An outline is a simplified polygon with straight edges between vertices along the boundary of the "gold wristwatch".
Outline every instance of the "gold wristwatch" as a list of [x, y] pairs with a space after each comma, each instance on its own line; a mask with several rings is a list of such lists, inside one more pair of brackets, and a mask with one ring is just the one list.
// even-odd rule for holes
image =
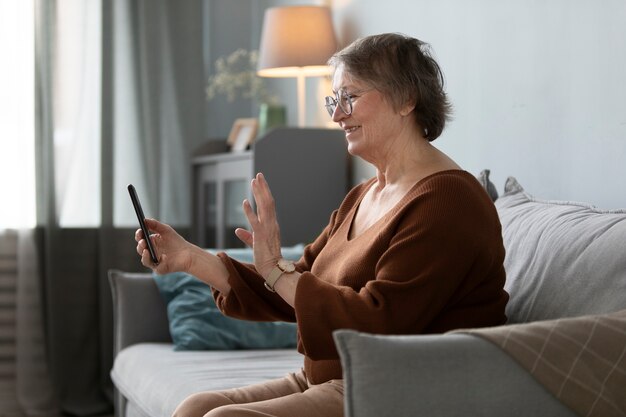
[[280, 277], [285, 273], [291, 273], [295, 271], [295, 266], [294, 262], [282, 258], [279, 259], [277, 264], [271, 271], [268, 277], [264, 283], [265, 287], [271, 292], [275, 292], [274, 286]]

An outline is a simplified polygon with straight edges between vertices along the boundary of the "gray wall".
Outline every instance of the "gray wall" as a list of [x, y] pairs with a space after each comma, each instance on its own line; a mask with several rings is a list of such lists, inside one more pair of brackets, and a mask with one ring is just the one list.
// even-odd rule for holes
[[[622, 79], [626, 72], [626, 3], [622, 0], [527, 0], [421, 0], [409, 2], [404, 0], [329, 0], [323, 1], [207, 0], [207, 5], [218, 12], [211, 15], [210, 40], [212, 60], [239, 47], [258, 48], [263, 10], [274, 5], [314, 3], [331, 4], [340, 45], [344, 45], [361, 36], [384, 32], [402, 32], [430, 42], [446, 76], [448, 92], [455, 108], [455, 118], [435, 144], [451, 156], [470, 172], [477, 173], [484, 168], [492, 169], [492, 178], [500, 192], [507, 176], [514, 175], [529, 192], [540, 198], [586, 201], [604, 208], [626, 207], [624, 188], [626, 149], [626, 84]], [[329, 91], [328, 81], [312, 79], [307, 81], [307, 125], [324, 127], [329, 120], [318, 100]], [[257, 114], [253, 103], [244, 108], [210, 106], [207, 129], [214, 134], [226, 135], [236, 114], [244, 117]], [[279, 79], [270, 81], [288, 107], [288, 124], [295, 125], [295, 80]], [[356, 162], [354, 182], [373, 175], [373, 169], [365, 162]]]
[[[251, 39], [256, 28], [251, 24], [253, 20], [252, 6], [253, 0], [204, 0], [204, 45], [205, 79], [207, 80], [213, 71], [215, 60], [222, 56], [226, 56], [240, 48], [251, 50], [259, 47], [253, 48]], [[253, 108], [248, 100], [236, 100], [231, 103], [222, 97], [217, 97], [207, 103], [206, 133], [208, 138], [226, 137], [235, 118], [242, 117], [251, 117]]]
[[[263, 16], [266, 8], [278, 6], [306, 4], [322, 4], [318, 1], [296, 0], [205, 0], [204, 7], [204, 56], [206, 80], [214, 70], [214, 61], [222, 56], [226, 56], [240, 48], [251, 50], [258, 50], [262, 28]], [[248, 100], [239, 99], [230, 104], [226, 99], [219, 97], [209, 101], [206, 122], [206, 130], [207, 138], [215, 138], [226, 137], [235, 119], [243, 117], [256, 117], [258, 113], [258, 104]], [[280, 99], [287, 107], [288, 125], [295, 126], [297, 122], [296, 79], [266, 79], [268, 86]], [[315, 89], [315, 80], [307, 80], [308, 90]], [[314, 106], [320, 103], [311, 103], [308, 107]], [[317, 117], [313, 112], [311, 118]]]
[[[626, 173], [626, 85], [626, 3], [622, 0], [553, 0], [535, 1], [505, 0], [424, 0], [408, 2], [403, 0], [358, 0], [352, 1], [334, 0], [334, 19], [342, 42], [346, 43], [360, 36], [384, 32], [403, 32], [431, 43], [447, 78], [447, 89], [455, 108], [455, 118], [435, 144], [454, 158], [467, 170], [476, 173], [485, 168], [492, 168], [492, 177], [501, 192], [506, 176], [514, 175], [530, 193], [542, 198], [586, 201], [605, 208], [626, 207], [625, 179]], [[372, 173], [363, 165], [359, 165], [359, 177]]]

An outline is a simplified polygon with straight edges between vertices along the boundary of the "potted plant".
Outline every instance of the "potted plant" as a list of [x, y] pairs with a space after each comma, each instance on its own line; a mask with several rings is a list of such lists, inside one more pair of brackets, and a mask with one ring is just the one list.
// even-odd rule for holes
[[259, 105], [259, 136], [263, 135], [271, 128], [284, 125], [286, 120], [285, 107], [279, 103], [278, 98], [269, 92], [263, 78], [257, 76], [256, 69], [258, 58], [258, 51], [253, 50], [238, 49], [228, 56], [218, 58], [215, 63], [215, 72], [209, 78], [206, 90], [207, 99], [211, 100], [219, 95], [225, 96], [228, 101], [232, 102], [238, 97], [256, 100]]

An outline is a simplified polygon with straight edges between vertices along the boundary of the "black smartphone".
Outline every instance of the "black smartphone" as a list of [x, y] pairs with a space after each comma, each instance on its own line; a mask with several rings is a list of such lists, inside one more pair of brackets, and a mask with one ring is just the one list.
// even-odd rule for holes
[[145, 218], [135, 187], [130, 183], [127, 188], [129, 192], [131, 200], [139, 222], [140, 227], [142, 231], [147, 244], [151, 259], [154, 264], [158, 264], [158, 259], [156, 255], [156, 252], [150, 238], [150, 233], [145, 223]]

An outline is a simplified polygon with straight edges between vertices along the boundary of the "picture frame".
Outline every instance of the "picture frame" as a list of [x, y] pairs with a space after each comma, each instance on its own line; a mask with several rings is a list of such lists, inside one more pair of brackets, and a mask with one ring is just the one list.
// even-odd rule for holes
[[255, 140], [258, 127], [258, 120], [255, 118], [240, 118], [235, 120], [232, 127], [227, 140], [227, 144], [229, 145], [232, 152], [238, 152], [245, 151]]

